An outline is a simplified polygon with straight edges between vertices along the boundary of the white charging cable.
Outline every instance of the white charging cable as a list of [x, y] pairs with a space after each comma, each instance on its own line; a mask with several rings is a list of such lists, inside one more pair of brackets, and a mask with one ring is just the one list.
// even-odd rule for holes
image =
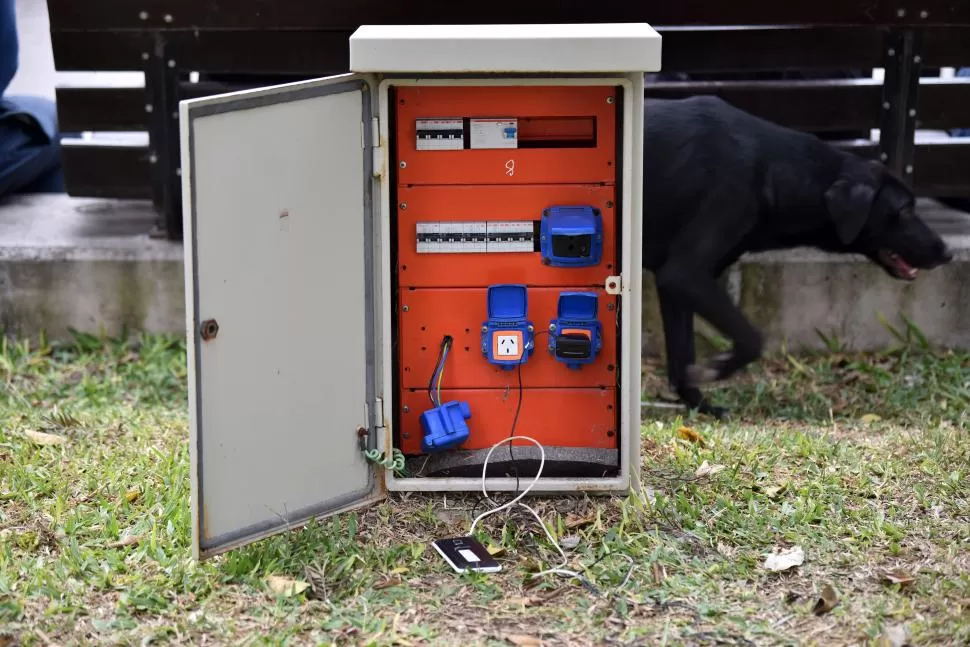
[[487, 511], [478, 516], [471, 525], [469, 535], [473, 534], [476, 527], [480, 521], [486, 517], [516, 505], [524, 508], [532, 514], [562, 558], [562, 562], [559, 566], [530, 575], [535, 578], [554, 573], [584, 580], [580, 573], [563, 568], [568, 564], [568, 559], [565, 553], [548, 529], [536, 511], [521, 501], [533, 488], [538, 482], [541, 476], [545, 460], [545, 454], [542, 445], [533, 438], [525, 436], [511, 436], [500, 441], [492, 446], [485, 458], [482, 475], [482, 493], [486, 500], [492, 502], [492, 499], [488, 496], [486, 486], [486, 476], [488, 462], [495, 449], [506, 443], [510, 443], [515, 440], [523, 440], [530, 441], [538, 447], [540, 454], [540, 465], [533, 481], [516, 497], [507, 503]]

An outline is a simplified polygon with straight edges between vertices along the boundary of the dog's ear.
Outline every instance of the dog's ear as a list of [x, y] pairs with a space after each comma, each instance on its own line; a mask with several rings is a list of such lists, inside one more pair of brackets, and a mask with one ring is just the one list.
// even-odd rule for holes
[[850, 176], [843, 175], [833, 183], [825, 193], [826, 206], [833, 221], [840, 241], [845, 245], [849, 244], [859, 236], [869, 216], [876, 193], [876, 188], [865, 178], [854, 178]]

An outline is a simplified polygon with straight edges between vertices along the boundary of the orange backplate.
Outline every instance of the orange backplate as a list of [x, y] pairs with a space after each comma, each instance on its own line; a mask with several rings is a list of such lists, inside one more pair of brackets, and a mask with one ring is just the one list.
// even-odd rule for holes
[[[525, 435], [533, 438], [544, 446], [575, 447], [613, 449], [617, 447], [616, 389], [523, 389], [521, 407], [515, 429], [515, 435]], [[472, 415], [467, 421], [470, 431], [469, 440], [459, 448], [464, 450], [485, 449], [510, 436], [516, 409], [519, 403], [518, 388], [510, 390], [443, 390], [441, 396], [442, 402], [458, 400], [469, 402]], [[402, 405], [406, 411], [401, 414], [401, 450], [408, 455], [421, 454], [420, 444], [423, 433], [420, 423], [420, 415], [432, 406], [425, 390], [403, 393]], [[532, 445], [527, 441], [513, 441], [513, 445]]]
[[[400, 188], [398, 194], [397, 223], [399, 285], [410, 287], [471, 287], [522, 281], [538, 286], [572, 285], [603, 286], [608, 276], [616, 274], [616, 212], [613, 187], [596, 185], [541, 185], [494, 187], [461, 186]], [[484, 253], [416, 253], [416, 223], [432, 221], [464, 222], [475, 221], [539, 221], [545, 208], [557, 205], [587, 205], [599, 208], [602, 214], [604, 233], [603, 257], [597, 266], [582, 268], [557, 268], [542, 265], [540, 252]]]
[[[605, 291], [580, 288], [537, 288], [528, 290], [528, 315], [536, 329], [536, 350], [521, 367], [523, 387], [588, 387], [617, 386], [617, 328], [617, 296], [608, 295]], [[489, 363], [481, 351], [481, 327], [487, 316], [487, 290], [483, 288], [466, 289], [419, 289], [402, 291], [399, 309], [399, 349], [403, 388], [426, 389], [436, 364], [442, 339], [447, 334], [454, 338], [453, 346], [446, 360], [441, 389], [485, 388], [518, 389], [518, 369], [508, 371]], [[593, 363], [574, 370], [557, 361], [548, 350], [550, 322], [556, 318], [559, 293], [566, 291], [596, 291], [599, 297], [598, 317], [603, 327], [603, 347]]]
[[[483, 86], [417, 87], [410, 86], [396, 88], [395, 151], [398, 185], [586, 183], [613, 183], [615, 179], [617, 88], [610, 86], [523, 86], [515, 87]], [[524, 148], [419, 151], [416, 147], [416, 120], [431, 118], [514, 118], [527, 120], [520, 129]], [[590, 147], [576, 143], [583, 142], [589, 118], [594, 118], [595, 143]], [[547, 140], [559, 140], [557, 145]]]

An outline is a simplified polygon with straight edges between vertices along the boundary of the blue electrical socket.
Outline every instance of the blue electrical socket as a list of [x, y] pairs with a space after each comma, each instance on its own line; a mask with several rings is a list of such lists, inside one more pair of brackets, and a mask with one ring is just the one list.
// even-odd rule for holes
[[491, 364], [510, 370], [527, 361], [534, 351], [534, 327], [532, 322], [527, 319], [528, 295], [526, 286], [513, 284], [501, 285], [488, 286], [487, 303], [488, 320], [483, 322], [481, 344], [483, 354]]
[[596, 266], [601, 262], [603, 251], [603, 225], [600, 210], [591, 206], [554, 206], [543, 211], [540, 227], [540, 250], [543, 264], [555, 267], [583, 267]]
[[550, 325], [550, 333], [549, 350], [557, 360], [566, 364], [569, 369], [579, 369], [582, 365], [591, 364], [601, 349], [603, 341], [602, 325], [598, 318], [598, 296], [592, 292], [563, 292], [559, 296], [557, 310], [558, 318], [553, 320]]
[[451, 401], [429, 410], [421, 414], [420, 418], [423, 434], [421, 449], [424, 453], [435, 453], [454, 448], [464, 443], [470, 435], [470, 430], [466, 422], [471, 416], [471, 410], [468, 402], [458, 401]]

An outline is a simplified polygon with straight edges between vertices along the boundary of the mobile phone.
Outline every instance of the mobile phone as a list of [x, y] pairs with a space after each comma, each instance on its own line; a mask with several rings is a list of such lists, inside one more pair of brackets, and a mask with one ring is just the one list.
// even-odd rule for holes
[[470, 571], [492, 573], [501, 571], [501, 565], [490, 555], [485, 547], [473, 537], [466, 536], [460, 537], [435, 540], [432, 545], [451, 567], [458, 573], [464, 573]]

